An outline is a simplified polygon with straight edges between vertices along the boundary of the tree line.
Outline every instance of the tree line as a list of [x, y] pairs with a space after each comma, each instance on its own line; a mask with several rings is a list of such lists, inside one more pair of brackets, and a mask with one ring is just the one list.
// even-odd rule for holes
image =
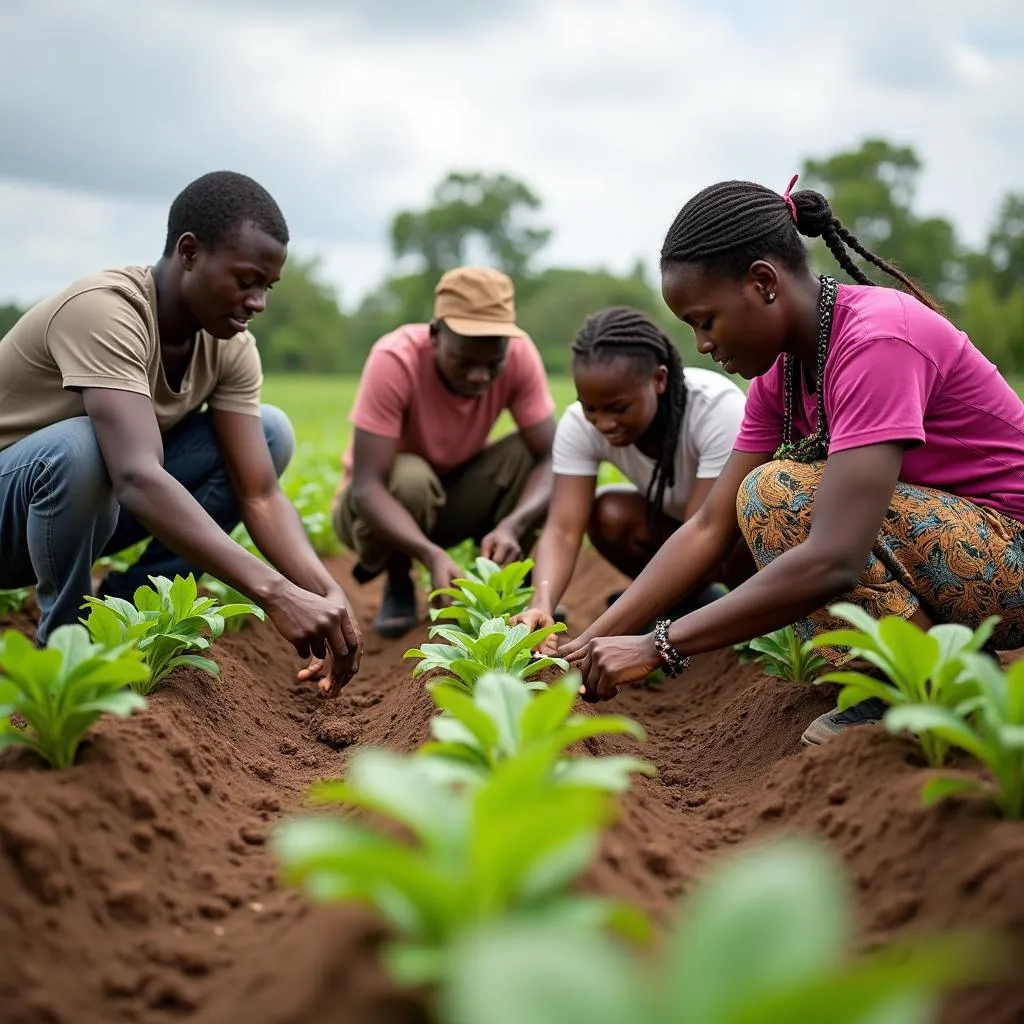
[[[553, 230], [542, 222], [542, 201], [526, 184], [508, 175], [453, 171], [437, 185], [424, 208], [398, 211], [390, 223], [391, 270], [380, 284], [349, 309], [323, 277], [319, 259], [292, 256], [267, 308], [254, 325], [266, 371], [317, 373], [358, 373], [374, 340], [399, 324], [430, 319], [435, 281], [447, 269], [463, 263], [484, 261], [510, 274], [517, 288], [518, 320], [537, 342], [550, 373], [568, 370], [570, 342], [587, 314], [609, 305], [631, 305], [646, 312], [683, 346], [687, 363], [705, 363], [692, 347], [692, 334], [664, 308], [656, 273], [641, 260], [626, 276], [599, 269], [538, 266]], [[870, 138], [854, 150], [804, 162], [799, 186], [815, 188], [827, 195], [837, 215], [865, 245], [909, 274], [942, 302], [948, 315], [1007, 374], [1024, 372], [1024, 191], [1010, 193], [994, 206], [994, 218], [984, 246], [977, 251], [962, 243], [949, 219], [918, 215], [914, 196], [923, 165], [912, 147]], [[22, 312], [15, 306], [0, 306], [0, 337]], [[826, 252], [814, 252], [815, 266], [846, 279]], [[865, 264], [864, 271], [882, 283], [889, 281]]]

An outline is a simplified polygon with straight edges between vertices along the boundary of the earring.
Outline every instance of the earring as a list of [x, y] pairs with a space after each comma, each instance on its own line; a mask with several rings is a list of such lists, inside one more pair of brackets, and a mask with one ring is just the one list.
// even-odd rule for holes
[[769, 292], [766, 297], [766, 302], [769, 304], [773, 303], [775, 299], [775, 292]]

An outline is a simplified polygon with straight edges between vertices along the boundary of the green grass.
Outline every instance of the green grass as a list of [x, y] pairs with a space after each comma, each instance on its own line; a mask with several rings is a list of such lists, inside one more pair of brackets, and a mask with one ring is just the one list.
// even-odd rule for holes
[[[268, 374], [264, 382], [263, 401], [278, 406], [290, 415], [300, 447], [312, 444], [318, 448], [334, 448], [340, 457], [351, 435], [349, 416], [356, 394], [358, 378], [353, 376], [327, 377]], [[573, 381], [568, 375], [550, 379], [551, 389], [559, 415], [576, 397]], [[506, 412], [496, 425], [495, 434], [500, 435], [512, 428], [512, 419]]]
[[[352, 427], [348, 417], [354, 401], [358, 380], [355, 376], [321, 377], [268, 374], [264, 382], [263, 401], [283, 409], [290, 417], [297, 436], [297, 454], [282, 481], [287, 485], [293, 478], [310, 475], [311, 462], [317, 464], [318, 472], [311, 475], [323, 478], [329, 475], [337, 482], [341, 475], [341, 457], [350, 439]], [[558, 415], [576, 399], [574, 384], [570, 376], [559, 376], [549, 380]], [[506, 411], [495, 426], [493, 436], [500, 436], [513, 429], [514, 423]], [[324, 464], [329, 464], [329, 474]]]

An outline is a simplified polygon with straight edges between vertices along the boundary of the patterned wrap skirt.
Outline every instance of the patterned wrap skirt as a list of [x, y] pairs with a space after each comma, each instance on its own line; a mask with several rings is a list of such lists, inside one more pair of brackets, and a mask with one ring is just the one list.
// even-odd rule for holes
[[[909, 619], [919, 608], [934, 622], [959, 623], [973, 629], [992, 614], [1002, 617], [991, 642], [996, 649], [1011, 650], [1024, 646], [1024, 525], [994, 510], [939, 490], [898, 482], [881, 529], [856, 588], [841, 599], [861, 606], [876, 619], [893, 614]], [[822, 461], [807, 464], [781, 459], [759, 466], [744, 479], [737, 496], [738, 523], [759, 570], [810, 535], [812, 501], [826, 464]], [[804, 639], [825, 631], [850, 626], [822, 610], [793, 625]], [[825, 649], [821, 652], [836, 666], [850, 659], [846, 649]]]

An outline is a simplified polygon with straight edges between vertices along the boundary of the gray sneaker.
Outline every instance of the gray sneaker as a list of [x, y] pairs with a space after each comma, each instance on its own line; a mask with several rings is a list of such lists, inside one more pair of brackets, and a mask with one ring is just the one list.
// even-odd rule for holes
[[844, 711], [835, 709], [820, 716], [811, 723], [801, 736], [801, 742], [807, 746], [821, 745], [847, 728], [860, 725], [875, 724], [881, 720], [889, 705], [879, 698], [871, 697], [850, 707]]

